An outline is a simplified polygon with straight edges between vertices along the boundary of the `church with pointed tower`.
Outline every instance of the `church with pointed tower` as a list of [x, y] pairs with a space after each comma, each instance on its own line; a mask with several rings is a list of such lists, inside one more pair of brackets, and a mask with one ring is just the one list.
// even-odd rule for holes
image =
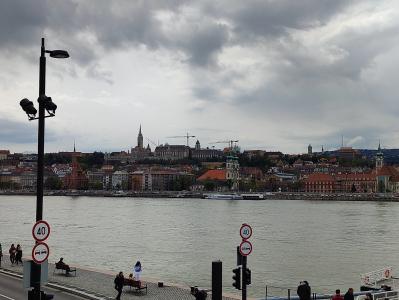
[[85, 171], [82, 169], [78, 161], [78, 157], [80, 157], [82, 153], [76, 151], [75, 141], [74, 144], [74, 148], [71, 156], [72, 162], [71, 164], [72, 168], [71, 173], [64, 177], [64, 187], [70, 190], [77, 190], [86, 189], [88, 185], [88, 178]]
[[399, 171], [395, 167], [391, 166], [384, 165], [384, 156], [379, 142], [378, 151], [375, 158], [376, 166], [375, 173], [376, 171], [376, 191], [381, 193], [394, 192], [399, 192]]
[[141, 125], [140, 123], [139, 132], [137, 138], [137, 146], [133, 148], [131, 148], [131, 156], [134, 161], [144, 159], [150, 157], [152, 153], [149, 144], [147, 144], [147, 147], [144, 147], [144, 143]]

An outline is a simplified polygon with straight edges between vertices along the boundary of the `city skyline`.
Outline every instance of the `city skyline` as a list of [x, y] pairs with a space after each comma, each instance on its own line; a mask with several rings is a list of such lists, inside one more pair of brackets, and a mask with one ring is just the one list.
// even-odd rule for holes
[[0, 60], [1, 64], [0, 147], [15, 152], [37, 152], [37, 123], [29, 122], [19, 106], [19, 101], [25, 97], [37, 102], [38, 62], [41, 37], [45, 37], [49, 49], [67, 49], [72, 58], [63, 63], [47, 59], [47, 93], [58, 106], [56, 116], [46, 122], [46, 152], [66, 151], [76, 139], [79, 151], [119, 151], [134, 148], [138, 129], [142, 123], [144, 136], [159, 144], [185, 144], [185, 140], [167, 139], [168, 136], [184, 135], [188, 132], [200, 140], [202, 147], [211, 147], [210, 141], [237, 139], [242, 149], [278, 150], [287, 153], [305, 153], [309, 142], [317, 153], [323, 144], [325, 151], [341, 147], [341, 136], [345, 136], [345, 145], [357, 148], [375, 149], [380, 138], [384, 148], [399, 148], [399, 136], [396, 126], [397, 106], [395, 97], [398, 93], [396, 82], [399, 61], [395, 54], [398, 47], [399, 4], [392, 1], [297, 1], [252, 1], [244, 3], [237, 1], [224, 2], [198, 1], [194, 3], [179, 1], [121, 1], [107, 2], [41, 1], [33, 2], [7, 1], [0, 3]]

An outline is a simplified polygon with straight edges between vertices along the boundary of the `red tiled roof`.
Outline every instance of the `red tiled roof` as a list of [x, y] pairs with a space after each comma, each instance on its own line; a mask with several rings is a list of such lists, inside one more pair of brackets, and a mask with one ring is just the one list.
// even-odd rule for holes
[[336, 179], [339, 180], [352, 180], [350, 181], [357, 180], [366, 180], [370, 181], [375, 180], [375, 174], [373, 173], [349, 173], [347, 174], [340, 174], [336, 175]]
[[329, 182], [334, 181], [334, 180], [333, 176], [329, 175], [330, 174], [318, 173], [311, 173], [306, 180], [306, 182]]
[[399, 172], [395, 167], [383, 165], [381, 169], [378, 170], [376, 176], [389, 176], [391, 181], [399, 181]]
[[215, 170], [209, 170], [207, 171], [199, 177], [198, 178], [197, 180], [199, 181], [212, 180], [226, 180], [226, 170], [217, 169]]

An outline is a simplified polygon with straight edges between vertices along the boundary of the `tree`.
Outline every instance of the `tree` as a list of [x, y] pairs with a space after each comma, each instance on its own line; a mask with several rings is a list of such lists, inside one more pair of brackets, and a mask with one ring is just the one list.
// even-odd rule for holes
[[89, 189], [94, 190], [101, 190], [103, 189], [103, 185], [101, 181], [93, 181], [95, 182], [90, 182], [89, 187]]
[[59, 190], [62, 188], [63, 184], [59, 177], [55, 176], [51, 176], [47, 178], [44, 184], [44, 187], [49, 190]]
[[205, 181], [204, 184], [204, 189], [207, 191], [212, 191], [214, 190], [216, 185], [215, 184], [214, 182], [210, 181]]

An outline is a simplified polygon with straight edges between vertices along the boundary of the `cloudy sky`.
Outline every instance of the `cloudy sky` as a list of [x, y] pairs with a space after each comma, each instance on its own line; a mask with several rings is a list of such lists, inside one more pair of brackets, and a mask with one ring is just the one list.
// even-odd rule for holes
[[120, 151], [135, 146], [139, 125], [143, 125], [144, 143], [156, 143], [185, 144], [185, 138], [167, 138], [188, 133], [197, 137], [203, 147], [224, 146], [212, 142], [235, 139], [243, 149], [280, 150], [289, 153], [305, 152], [309, 142], [317, 152], [323, 144], [328, 151], [339, 147], [343, 136], [345, 145], [357, 148], [376, 148], [379, 138], [385, 148], [399, 147], [399, 1], [301, 0], [213, 0], [127, 1], [1, 0], [0, 8], [0, 149], [8, 149], [13, 152], [36, 151], [37, 135], [37, 122], [29, 122], [19, 106], [19, 101], [26, 97], [36, 102], [38, 94], [38, 61], [41, 37], [46, 38], [46, 49], [67, 49], [71, 56], [68, 60], [47, 59], [47, 80], [46, 93], [58, 105], [57, 116], [46, 120], [46, 152], [71, 150], [75, 139], [79, 151]]

